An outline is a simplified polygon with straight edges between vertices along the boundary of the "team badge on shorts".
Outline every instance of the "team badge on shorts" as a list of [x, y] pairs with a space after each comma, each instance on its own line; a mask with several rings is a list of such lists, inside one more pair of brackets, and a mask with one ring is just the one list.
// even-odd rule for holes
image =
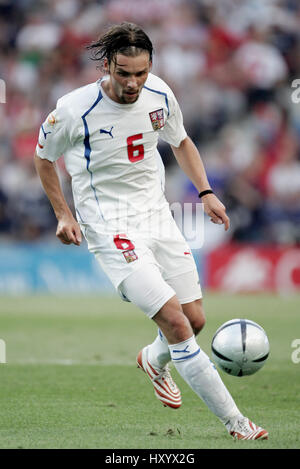
[[134, 250], [128, 250], [123, 252], [124, 257], [127, 263], [130, 263], [138, 259], [138, 257], [135, 252]]
[[164, 126], [164, 115], [162, 107], [161, 109], [159, 109], [149, 113], [149, 114], [154, 131], [158, 130]]

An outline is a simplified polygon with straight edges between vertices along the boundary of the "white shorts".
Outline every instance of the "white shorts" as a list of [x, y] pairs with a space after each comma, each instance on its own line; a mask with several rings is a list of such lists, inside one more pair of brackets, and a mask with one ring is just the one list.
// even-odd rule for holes
[[124, 280], [119, 287], [119, 292], [125, 301], [130, 301], [142, 309], [149, 318], [153, 317], [169, 299], [176, 295], [181, 304], [186, 304], [202, 297], [197, 270], [195, 270], [173, 277], [167, 281], [164, 280], [157, 266], [149, 264], [142, 267]]
[[170, 211], [165, 209], [134, 225], [126, 226], [126, 231], [122, 231], [122, 225], [118, 231], [108, 229], [104, 230], [96, 225], [85, 226], [84, 232], [87, 240], [93, 247], [92, 251], [103, 269], [124, 300], [132, 302], [141, 308], [149, 317], [153, 317], [168, 300], [176, 294], [181, 304], [190, 302], [202, 297], [201, 289], [195, 261], [188, 245], [177, 226]]

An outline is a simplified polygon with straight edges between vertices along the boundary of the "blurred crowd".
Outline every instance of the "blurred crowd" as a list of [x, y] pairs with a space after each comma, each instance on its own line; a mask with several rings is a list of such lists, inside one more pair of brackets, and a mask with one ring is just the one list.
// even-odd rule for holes
[[[300, 104], [292, 99], [292, 84], [300, 75], [300, 2], [295, 0], [17, 0], [0, 0], [0, 78], [6, 83], [6, 103], [0, 104], [0, 239], [31, 241], [54, 236], [56, 221], [33, 166], [33, 157], [40, 125], [50, 111], [54, 109], [58, 98], [73, 89], [97, 80], [101, 74], [85, 47], [103, 33], [109, 24], [131, 21], [141, 25], [152, 39], [155, 49], [153, 71], [164, 79], [173, 89], [181, 106], [187, 131], [198, 147], [204, 161], [212, 187], [224, 202], [231, 218], [230, 238], [239, 242], [300, 243]], [[178, 168], [168, 146], [161, 141], [159, 148], [168, 173], [166, 190], [169, 201], [198, 202], [197, 191]], [[60, 160], [60, 174], [66, 197], [72, 205], [70, 181]]]

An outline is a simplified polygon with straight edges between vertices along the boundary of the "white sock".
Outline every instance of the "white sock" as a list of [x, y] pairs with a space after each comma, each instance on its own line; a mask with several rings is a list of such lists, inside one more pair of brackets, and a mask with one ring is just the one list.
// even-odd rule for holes
[[164, 368], [165, 366], [171, 359], [170, 353], [167, 340], [159, 328], [158, 331], [158, 335], [155, 340], [152, 344], [148, 345], [148, 357], [149, 361], [154, 367], [159, 368]]
[[194, 335], [191, 338], [181, 343], [169, 345], [171, 358], [178, 372], [194, 391], [206, 404], [211, 411], [225, 424], [236, 419], [241, 414], [235, 403], [221, 379], [215, 367], [206, 354], [198, 345]]

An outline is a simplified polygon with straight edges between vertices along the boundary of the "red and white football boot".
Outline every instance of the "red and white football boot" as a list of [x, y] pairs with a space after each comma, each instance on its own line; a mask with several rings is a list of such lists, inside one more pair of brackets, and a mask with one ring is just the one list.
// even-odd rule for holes
[[243, 440], [261, 440], [268, 439], [268, 432], [263, 428], [258, 426], [251, 421], [247, 417], [243, 417], [237, 420], [231, 427], [227, 428], [230, 434], [234, 439]]
[[181, 399], [181, 394], [179, 389], [171, 377], [167, 364], [163, 369], [159, 369], [155, 367], [149, 363], [147, 351], [147, 347], [145, 347], [137, 354], [137, 366], [141, 369], [147, 374], [151, 381], [154, 387], [155, 395], [162, 403], [164, 405], [176, 409], [180, 407], [182, 402]]

